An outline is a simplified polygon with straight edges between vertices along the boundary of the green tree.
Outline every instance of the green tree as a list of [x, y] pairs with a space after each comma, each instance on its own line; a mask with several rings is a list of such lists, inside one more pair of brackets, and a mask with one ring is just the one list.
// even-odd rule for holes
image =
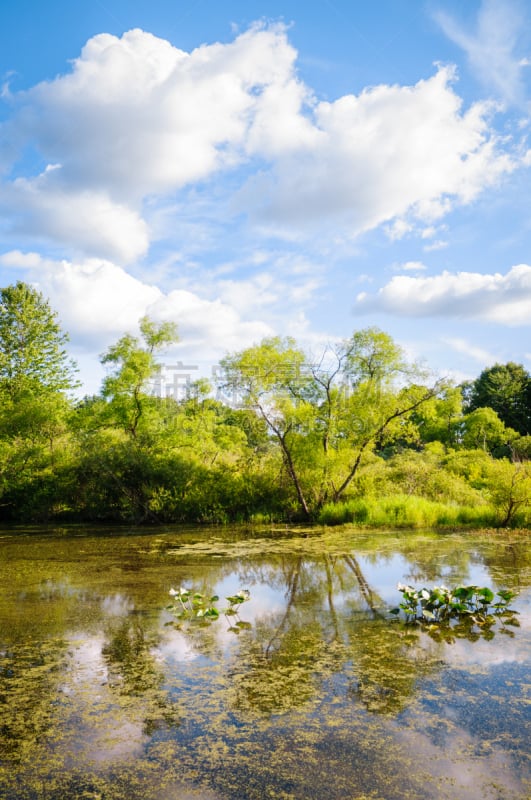
[[67, 425], [71, 404], [67, 393], [78, 385], [75, 377], [76, 367], [66, 352], [67, 335], [62, 331], [56, 316], [40, 292], [24, 283], [19, 282], [0, 290], [0, 449], [2, 457], [0, 463], [0, 491], [3, 514], [9, 517], [45, 518], [51, 507], [61, 505], [59, 496], [61, 483], [59, 476], [69, 459], [70, 451]]
[[339, 352], [339, 359], [347, 382], [345, 399], [337, 428], [337, 452], [341, 451], [347, 457], [343, 462], [341, 478], [331, 483], [330, 500], [339, 501], [357, 476], [359, 469], [367, 455], [375, 451], [383, 451], [394, 442], [417, 441], [419, 436], [414, 417], [424, 405], [438, 395], [444, 387], [440, 381], [430, 386], [425, 384], [427, 373], [416, 364], [408, 362], [403, 351], [388, 334], [373, 327], [355, 333], [350, 339], [344, 342]]
[[57, 316], [39, 291], [20, 281], [15, 284], [0, 290], [0, 386], [2, 391], [13, 398], [22, 391], [30, 390], [35, 393], [66, 391], [71, 390], [78, 385], [75, 376], [76, 368], [66, 351], [68, 336], [61, 329]]
[[344, 356], [344, 370], [353, 385], [360, 385], [369, 383], [379, 388], [392, 385], [395, 380], [402, 376], [408, 378], [418, 373], [417, 368], [407, 362], [403, 351], [388, 334], [375, 327], [370, 327], [356, 332], [343, 344]]
[[308, 417], [314, 416], [315, 412], [310, 402], [315, 393], [307, 367], [306, 357], [292, 338], [273, 337], [263, 340], [261, 344], [227, 357], [222, 362], [227, 385], [243, 396], [245, 404], [256, 411], [265, 421], [280, 447], [285, 468], [296, 493], [301, 510], [307, 518], [312, 513], [295, 456], [296, 445], [308, 426]]
[[531, 377], [522, 365], [511, 362], [505, 364], [497, 364], [484, 370], [475, 381], [465, 388], [465, 398], [467, 405], [466, 411], [473, 411], [480, 408], [488, 407], [494, 410], [505, 425], [515, 430], [521, 435], [531, 435]]
[[419, 433], [420, 441], [424, 444], [432, 442], [439, 442], [447, 448], [455, 447], [459, 442], [459, 433], [463, 417], [463, 398], [461, 388], [451, 385], [444, 388], [438, 395], [427, 402], [415, 413], [414, 417]]
[[111, 365], [113, 370], [103, 381], [102, 394], [110, 403], [111, 416], [132, 438], [136, 440], [142, 418], [146, 416], [146, 411], [155, 405], [155, 398], [149, 397], [149, 384], [158, 370], [158, 366], [155, 355], [159, 350], [178, 341], [177, 327], [175, 323], [169, 322], [156, 323], [146, 316], [139, 320], [143, 343], [139, 338], [127, 333], [101, 357], [103, 365]]
[[265, 420], [280, 449], [286, 473], [295, 492], [299, 509], [305, 517], [310, 517], [327, 502], [340, 500], [352, 484], [364, 459], [374, 450], [397, 438], [410, 436], [409, 421], [411, 414], [436, 393], [440, 387], [428, 387], [411, 381], [422, 376], [418, 368], [407, 362], [401, 350], [387, 334], [374, 327], [358, 332], [337, 347], [327, 349], [316, 362], [305, 354], [292, 339], [273, 338], [224, 359], [222, 363], [228, 385], [240, 393], [247, 407], [252, 408]]
[[460, 434], [462, 445], [467, 449], [482, 449], [490, 453], [504, 445], [509, 445], [512, 440], [518, 437], [514, 430], [507, 428], [496, 412], [490, 407], [484, 407], [476, 409], [463, 417], [460, 426]]
[[499, 515], [499, 523], [501, 527], [510, 526], [525, 510], [531, 506], [531, 469], [529, 464], [513, 464], [503, 458], [493, 462], [490, 467], [488, 492], [491, 500]]
[[166, 471], [161, 458], [162, 443], [160, 435], [176, 412], [177, 404], [173, 399], [161, 399], [150, 394], [151, 383], [158, 369], [156, 354], [165, 346], [177, 341], [176, 324], [168, 322], [156, 323], [144, 316], [140, 321], [141, 338], [126, 333], [101, 358], [103, 364], [110, 366], [111, 370], [104, 380], [100, 397], [87, 398], [77, 406], [73, 420], [78, 452], [78, 460], [76, 468], [77, 500], [81, 513], [93, 519], [125, 520], [138, 522], [151, 521], [155, 517], [150, 506], [151, 499], [158, 486], [164, 486]]
[[527, 461], [531, 461], [531, 434], [526, 436], [518, 437], [511, 443], [512, 459], [517, 462]]

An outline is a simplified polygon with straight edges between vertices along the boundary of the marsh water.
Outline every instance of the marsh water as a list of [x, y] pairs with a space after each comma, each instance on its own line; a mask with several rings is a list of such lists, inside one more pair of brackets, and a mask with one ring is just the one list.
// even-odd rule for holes
[[[269, 798], [305, 800], [444, 800], [523, 800], [531, 795], [530, 766], [531, 537], [521, 533], [360, 532], [354, 529], [239, 529], [106, 530], [75, 529], [0, 531], [0, 797], [4, 800], [68, 800], [72, 798], [107, 800], [261, 800]], [[515, 623], [456, 629], [450, 635], [401, 624], [388, 611], [399, 602], [398, 581], [420, 586], [470, 583], [517, 590]], [[220, 596], [218, 620], [178, 619], [168, 607], [171, 587]], [[224, 616], [225, 598], [244, 588], [251, 594], [234, 615]]]

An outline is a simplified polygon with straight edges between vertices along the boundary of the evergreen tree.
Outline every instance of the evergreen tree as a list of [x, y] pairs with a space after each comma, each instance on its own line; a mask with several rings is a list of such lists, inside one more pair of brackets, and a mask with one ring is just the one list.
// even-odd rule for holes
[[522, 436], [531, 434], [531, 377], [522, 365], [511, 362], [504, 365], [497, 364], [484, 370], [474, 382], [466, 388], [465, 401], [468, 412], [487, 407], [493, 409], [505, 425], [515, 430]]

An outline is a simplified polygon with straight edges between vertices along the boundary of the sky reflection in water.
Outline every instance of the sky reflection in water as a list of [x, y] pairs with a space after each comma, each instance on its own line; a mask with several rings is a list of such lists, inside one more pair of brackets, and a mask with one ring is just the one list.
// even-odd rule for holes
[[[352, 531], [254, 535], [216, 531], [174, 531], [120, 535], [4, 535], [0, 540], [0, 563], [9, 575], [0, 604], [0, 697], [2, 704], [0, 796], [9, 800], [68, 798], [205, 798], [217, 800], [329, 798], [333, 800], [445, 798], [523, 800], [530, 795], [529, 732], [531, 550], [529, 537], [521, 534], [455, 535], [361, 533]], [[403, 628], [387, 614], [400, 598], [395, 585], [401, 580], [420, 585], [471, 583], [518, 588], [519, 627], [496, 632], [492, 639], [437, 641], [415, 628]], [[241, 588], [249, 588], [252, 598], [240, 608], [240, 618], [252, 625], [235, 636], [225, 616], [205, 627], [184, 623], [179, 630], [167, 606], [169, 587], [183, 586], [224, 598]]]

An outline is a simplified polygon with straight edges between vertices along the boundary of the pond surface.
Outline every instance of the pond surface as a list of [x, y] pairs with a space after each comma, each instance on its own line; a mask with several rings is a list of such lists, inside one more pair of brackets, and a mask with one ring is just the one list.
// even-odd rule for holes
[[[265, 800], [425, 800], [523, 800], [530, 797], [531, 685], [531, 537], [522, 533], [460, 534], [362, 532], [351, 529], [315, 530], [173, 529], [143, 531], [39, 530], [0, 533], [0, 797], [4, 800], [134, 800]], [[498, 623], [488, 629], [457, 630], [450, 639], [398, 622], [388, 611], [402, 599], [395, 585], [400, 581], [419, 586], [477, 584], [517, 590], [518, 625]], [[239, 615], [225, 616], [204, 625], [176, 618], [168, 608], [172, 586], [220, 596], [219, 610], [228, 607], [225, 598], [245, 587], [251, 598], [238, 607]]]

